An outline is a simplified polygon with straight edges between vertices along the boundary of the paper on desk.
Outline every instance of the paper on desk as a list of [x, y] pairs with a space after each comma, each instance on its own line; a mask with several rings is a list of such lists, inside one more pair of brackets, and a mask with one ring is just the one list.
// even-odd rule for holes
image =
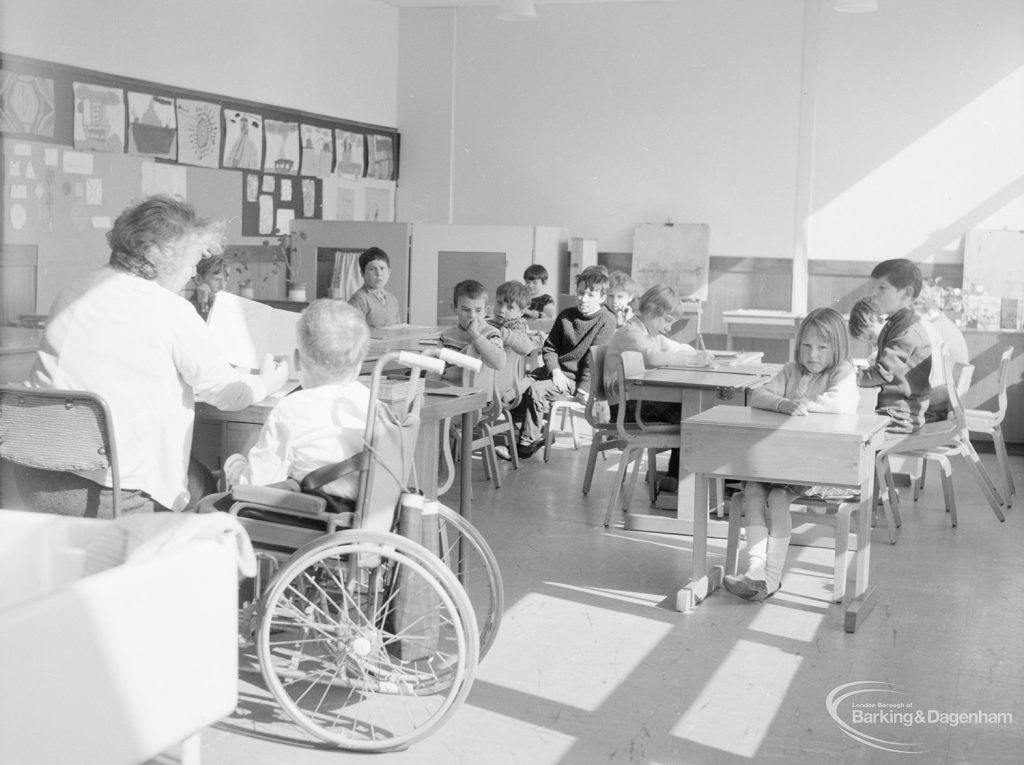
[[259, 369], [264, 354], [269, 353], [276, 357], [284, 357], [289, 361], [290, 379], [298, 379], [298, 372], [293, 362], [296, 345], [296, 324], [301, 314], [297, 312], [274, 308], [239, 296], [229, 292], [222, 291], [217, 294], [209, 314], [208, 323], [216, 345], [232, 365], [250, 369]]

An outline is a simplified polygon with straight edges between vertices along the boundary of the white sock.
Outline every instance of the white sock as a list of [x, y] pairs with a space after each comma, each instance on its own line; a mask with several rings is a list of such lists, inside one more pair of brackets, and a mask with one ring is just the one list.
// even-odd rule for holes
[[766, 563], [768, 531], [766, 526], [758, 525], [749, 525], [747, 529], [747, 544], [748, 566], [745, 574], [749, 579], [766, 580], [765, 569]]
[[764, 570], [767, 592], [771, 593], [779, 588], [790, 539], [789, 535], [782, 537], [769, 536], [767, 540], [767, 550], [766, 561]]

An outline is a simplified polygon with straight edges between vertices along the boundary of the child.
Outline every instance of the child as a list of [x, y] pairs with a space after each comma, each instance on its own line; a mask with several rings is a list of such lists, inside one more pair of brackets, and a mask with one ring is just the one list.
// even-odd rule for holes
[[[369, 390], [356, 379], [369, 348], [369, 334], [367, 324], [357, 309], [341, 301], [324, 298], [314, 301], [302, 313], [297, 325], [299, 369], [301, 388], [281, 400], [269, 414], [256, 443], [246, 455], [234, 454], [225, 461], [224, 472], [228, 485], [249, 484], [265, 485], [292, 478], [298, 481], [314, 469], [346, 459], [361, 450], [369, 405]], [[322, 487], [327, 494], [355, 500], [358, 490], [358, 472], [342, 477]]]
[[512, 280], [501, 284], [496, 291], [495, 316], [488, 322], [499, 330], [503, 346], [521, 355], [527, 355], [535, 346], [529, 336], [530, 330], [523, 316], [531, 300], [530, 291], [522, 282]]
[[595, 269], [587, 269], [576, 277], [577, 306], [566, 309], [557, 316], [543, 347], [543, 366], [531, 374], [532, 380], [512, 414], [519, 430], [518, 453], [521, 458], [530, 459], [540, 445], [544, 414], [555, 397], [567, 395], [585, 398], [589, 380], [588, 352], [591, 345], [607, 343], [615, 329], [615, 318], [603, 307], [608, 283], [607, 275]]
[[363, 314], [369, 327], [385, 327], [399, 325], [401, 321], [399, 306], [397, 297], [384, 290], [390, 275], [390, 261], [386, 252], [377, 247], [370, 247], [359, 256], [359, 267], [365, 283], [352, 295], [348, 302]]
[[[932, 339], [932, 373], [930, 377], [931, 392], [928, 409], [925, 413], [926, 421], [939, 421], [947, 418], [949, 401], [946, 383], [942, 378], [941, 354], [936, 352], [937, 346], [949, 354], [952, 364], [970, 364], [970, 356], [964, 335], [949, 317], [942, 311], [939, 290], [934, 280], [929, 279], [923, 285], [919, 296], [914, 305], [922, 324]], [[936, 343], [936, 336], [940, 342]]]
[[548, 279], [548, 272], [544, 266], [537, 264], [532, 264], [525, 270], [523, 278], [531, 296], [530, 306], [523, 312], [526, 318], [550, 318], [555, 316], [555, 305], [551, 296], [543, 292], [544, 287]]
[[[485, 321], [487, 297], [486, 287], [474, 280], [464, 280], [455, 285], [453, 292], [453, 306], [457, 315], [457, 323], [443, 332], [441, 336], [441, 345], [448, 349], [477, 356], [488, 367], [495, 370], [502, 370], [505, 364], [505, 354], [500, 331]], [[458, 382], [462, 377], [462, 368], [453, 366], [446, 370], [444, 378]]]
[[637, 294], [638, 286], [629, 275], [621, 271], [615, 271], [610, 275], [606, 306], [616, 318], [616, 327], [622, 327], [634, 316], [632, 303]]
[[[841, 314], [831, 308], [820, 308], [808, 313], [797, 332], [795, 359], [787, 364], [766, 384], [751, 394], [750, 402], [752, 407], [798, 416], [816, 412], [842, 413], [856, 411], [859, 401], [846, 324]], [[749, 601], [762, 601], [778, 591], [791, 533], [790, 502], [798, 495], [822, 491], [817, 487], [775, 485], [747, 481], [743, 488], [747, 533], [748, 569], [743, 575], [725, 575], [724, 587], [730, 592]]]
[[871, 297], [865, 297], [859, 299], [851, 309], [848, 326], [850, 336], [854, 339], [862, 341], [870, 345], [874, 349], [877, 345], [878, 337], [884, 324], [884, 317], [879, 313], [876, 305]]
[[196, 286], [191, 301], [202, 319], [207, 320], [215, 295], [226, 287], [228, 278], [228, 269], [227, 264], [221, 256], [206, 256], [196, 266], [196, 274], [195, 278]]
[[915, 432], [924, 424], [930, 396], [931, 354], [931, 341], [912, 305], [921, 291], [922, 281], [920, 270], [912, 261], [903, 258], [884, 261], [874, 268], [870, 276], [871, 293], [878, 312], [888, 317], [878, 337], [878, 350], [875, 362], [857, 373], [857, 384], [862, 387], [880, 387], [877, 412], [891, 417], [887, 432], [901, 434]]
[[[712, 359], [709, 353], [694, 350], [691, 346], [674, 341], [663, 334], [674, 324], [680, 301], [675, 293], [669, 286], [657, 285], [644, 292], [639, 301], [638, 314], [614, 332], [606, 351], [603, 374], [613, 420], [617, 415], [619, 390], [621, 383], [620, 359], [623, 351], [640, 351], [644, 356], [645, 366], [649, 368], [674, 364], [700, 366], [707, 366]], [[681, 416], [680, 406], [676, 403], [647, 401], [641, 403], [641, 414], [644, 421], [678, 424]], [[680, 454], [678, 448], [672, 449], [667, 473], [659, 483], [659, 491], [674, 492], [678, 489], [679, 462]], [[626, 419], [635, 419], [635, 401], [628, 401]]]

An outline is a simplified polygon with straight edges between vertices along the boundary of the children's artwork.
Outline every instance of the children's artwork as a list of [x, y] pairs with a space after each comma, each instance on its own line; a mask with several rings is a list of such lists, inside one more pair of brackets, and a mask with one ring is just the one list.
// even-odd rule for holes
[[187, 198], [187, 181], [186, 168], [177, 164], [160, 163], [150, 160], [142, 163], [140, 188], [142, 196], [150, 196], [156, 194], [164, 194], [183, 198]]
[[302, 124], [300, 128], [302, 153], [301, 168], [301, 175], [322, 178], [329, 177], [333, 170], [334, 158], [334, 143], [331, 129]]
[[363, 201], [363, 186], [360, 182], [335, 177], [323, 180], [323, 208], [322, 212], [324, 220], [351, 221], [361, 220], [366, 207]]
[[395, 169], [394, 142], [391, 136], [372, 134], [368, 136], [368, 156], [367, 177], [390, 181], [395, 179]]
[[669, 224], [640, 224], [634, 228], [632, 277], [645, 289], [659, 284], [671, 286], [682, 300], [707, 300], [709, 255], [709, 226], [705, 224]]
[[173, 98], [137, 92], [128, 91], [128, 153], [171, 159], [177, 159], [177, 115]]
[[76, 149], [88, 149], [116, 153], [124, 153], [124, 137], [126, 110], [123, 89], [76, 82], [72, 84], [75, 100], [74, 127], [74, 145]]
[[381, 221], [390, 222], [394, 221], [394, 182], [384, 182], [372, 183], [368, 181], [365, 185], [365, 221]]
[[340, 130], [334, 130], [335, 137], [336, 175], [345, 178], [361, 178], [365, 172], [365, 138], [363, 134]]
[[[290, 221], [296, 218], [321, 218], [323, 206], [322, 180], [318, 179], [304, 178], [298, 181], [253, 173], [245, 173], [243, 179], [243, 193], [241, 231], [243, 236], [266, 236], [276, 234], [287, 234]], [[293, 186], [297, 183], [302, 183], [298, 190]]]
[[286, 122], [266, 119], [264, 123], [264, 131], [266, 147], [263, 171], [270, 173], [297, 175], [299, 170], [300, 152], [299, 125], [295, 122]]
[[178, 153], [177, 162], [204, 167], [218, 168], [220, 163], [221, 141], [221, 107], [216, 104], [200, 101], [179, 98], [176, 103], [178, 132], [177, 131]]
[[49, 78], [0, 70], [0, 133], [9, 134], [21, 134], [49, 138], [54, 137], [54, 80]]
[[263, 119], [258, 115], [237, 111], [226, 111], [224, 115], [225, 119], [225, 131], [223, 167], [231, 169], [249, 169], [258, 170], [262, 167], [263, 147]]

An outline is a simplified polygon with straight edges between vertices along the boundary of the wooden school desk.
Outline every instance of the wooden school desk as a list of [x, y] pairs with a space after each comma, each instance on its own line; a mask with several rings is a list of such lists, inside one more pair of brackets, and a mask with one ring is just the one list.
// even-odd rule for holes
[[[264, 401], [235, 412], [227, 412], [198, 401], [195, 408], [196, 418], [193, 440], [193, 454], [211, 470], [218, 469], [231, 453], [246, 453], [255, 442], [274, 401]], [[461, 415], [463, 432], [471, 432], [474, 414], [486, 404], [486, 393], [474, 389], [472, 393], [456, 396], [446, 396], [426, 393], [420, 413], [421, 423], [414, 456], [415, 473], [421, 489], [428, 498], [437, 497], [440, 432], [442, 420]], [[472, 440], [463, 437], [460, 472], [460, 514], [469, 519], [471, 507], [472, 481]]]
[[[682, 421], [692, 415], [719, 405], [747, 407], [750, 392], [764, 384], [781, 368], [773, 363], [699, 368], [660, 368], [646, 370], [641, 376], [626, 379], [627, 396], [632, 399], [680, 403]], [[694, 525], [694, 507], [690, 501], [693, 494], [693, 474], [681, 468], [675, 516], [661, 514], [628, 512], [625, 519], [625, 529], [683, 534], [692, 534]], [[728, 530], [728, 521], [712, 521], [712, 536], [726, 538]]]
[[794, 355], [796, 332], [801, 317], [790, 311], [750, 309], [738, 309], [722, 312], [722, 320], [727, 326], [727, 350], [734, 350], [735, 337], [777, 339], [787, 340], [788, 352], [786, 360], [792, 359]]
[[853, 601], [846, 608], [845, 630], [852, 633], [871, 610], [877, 597], [877, 586], [869, 586], [870, 544], [875, 452], [884, 440], [884, 428], [889, 418], [873, 414], [810, 414], [806, 416], [792, 416], [751, 408], [717, 406], [683, 421], [681, 427], [683, 443], [681, 463], [694, 473], [694, 524], [691, 580], [677, 595], [677, 610], [689, 610], [722, 583], [723, 566], [707, 567], [707, 513], [699, 510], [708, 506], [708, 478], [720, 478], [814, 485], [831, 485], [857, 489], [861, 499], [857, 517], [856, 582]]

